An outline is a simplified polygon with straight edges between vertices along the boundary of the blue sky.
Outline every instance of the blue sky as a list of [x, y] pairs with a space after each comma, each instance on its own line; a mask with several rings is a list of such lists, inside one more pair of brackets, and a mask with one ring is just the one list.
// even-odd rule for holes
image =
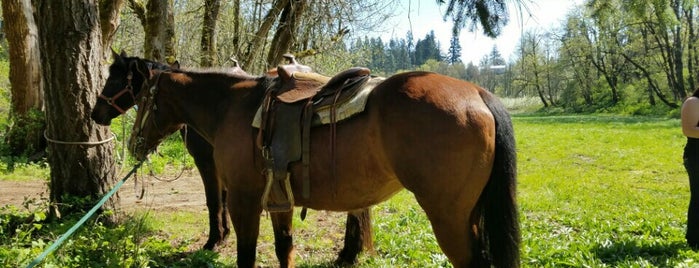
[[[492, 39], [481, 34], [462, 31], [459, 38], [462, 46], [462, 60], [466, 63], [471, 61], [477, 65], [483, 56], [489, 54], [492, 49], [493, 45], [497, 45], [498, 49], [508, 62], [523, 32], [536, 29], [543, 31], [552, 27], [558, 27], [567, 13], [578, 4], [582, 4], [583, 0], [533, 0], [527, 2], [531, 14], [524, 13], [520, 16], [517, 11], [510, 7], [510, 21], [501, 34], [497, 39]], [[392, 25], [393, 29], [386, 30], [381, 36], [384, 41], [394, 38], [405, 38], [406, 33], [411, 29], [415, 39], [423, 38], [430, 30], [434, 30], [436, 36], [442, 47], [442, 51], [446, 52], [449, 46], [449, 41], [451, 37], [451, 21], [444, 22], [442, 16], [447, 4], [438, 7], [435, 0], [402, 0], [396, 10], [396, 16], [387, 21], [388, 25]]]

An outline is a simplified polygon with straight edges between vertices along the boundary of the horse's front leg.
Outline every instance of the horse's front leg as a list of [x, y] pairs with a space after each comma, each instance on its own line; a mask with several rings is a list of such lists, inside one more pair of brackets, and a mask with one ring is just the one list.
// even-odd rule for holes
[[213, 147], [200, 136], [194, 132], [181, 131], [181, 134], [186, 142], [186, 146], [188, 151], [193, 158], [203, 181], [209, 217], [209, 237], [203, 248], [209, 250], [213, 250], [215, 246], [220, 244], [225, 238], [230, 231], [227, 218], [227, 211], [225, 207], [225, 192], [216, 174], [216, 168], [213, 158]]
[[276, 255], [280, 263], [281, 268], [291, 267], [295, 266], [294, 260], [295, 254], [293, 243], [293, 227], [292, 225], [293, 209], [289, 212], [280, 212], [270, 213], [272, 223], [274, 232], [275, 244], [275, 249]]
[[248, 268], [255, 267], [256, 253], [256, 245], [259, 234], [259, 226], [262, 209], [260, 203], [251, 203], [244, 198], [252, 198], [244, 193], [231, 191], [229, 190], [229, 195], [227, 196], [229, 212], [236, 236], [237, 244], [237, 266], [241, 268]]

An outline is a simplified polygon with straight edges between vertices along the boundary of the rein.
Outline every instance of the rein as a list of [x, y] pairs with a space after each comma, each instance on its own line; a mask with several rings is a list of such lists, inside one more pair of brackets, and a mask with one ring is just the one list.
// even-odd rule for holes
[[129, 71], [127, 75], [127, 86], [112, 97], [108, 97], [102, 94], [101, 93], [98, 97], [104, 100], [111, 106], [121, 113], [119, 114], [123, 114], [127, 111], [126, 110], [116, 104], [116, 100], [120, 97], [126, 93], [128, 92], [135, 104], [136, 100], [135, 96], [133, 92], [132, 81], [133, 75], [131, 71]]
[[[134, 122], [134, 129], [133, 131], [136, 135], [136, 142], [138, 143], [143, 142], [143, 138], [141, 137], [141, 133], [144, 127], [149, 116], [157, 111], [157, 107], [155, 104], [155, 97], [158, 92], [158, 86], [162, 72], [158, 72], [154, 84], [150, 87], [147, 82], [144, 82], [144, 86], [149, 88], [147, 92], [147, 96], [144, 96], [145, 102], [144, 108], [144, 113], [139, 122], [138, 121]], [[185, 168], [185, 155], [183, 155], [182, 162], [183, 162], [183, 166], [178, 175], [173, 179], [164, 179], [159, 177], [155, 175], [152, 167], [150, 170], [149, 175], [159, 181], [166, 182], [171, 182], [177, 180], [183, 176]], [[184, 127], [183, 142], [186, 148], [187, 145], [187, 133], [188, 129], [186, 125]], [[156, 129], [159, 129], [157, 122], [153, 121]], [[145, 162], [150, 166], [150, 160]]]

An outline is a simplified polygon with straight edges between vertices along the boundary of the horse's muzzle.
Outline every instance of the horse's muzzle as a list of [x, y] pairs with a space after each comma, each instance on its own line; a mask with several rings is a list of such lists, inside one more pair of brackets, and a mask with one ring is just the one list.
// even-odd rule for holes
[[97, 110], [93, 110], [91, 114], [91, 119], [96, 123], [100, 125], [106, 126], [110, 126], [112, 118], [105, 112], [101, 112]]

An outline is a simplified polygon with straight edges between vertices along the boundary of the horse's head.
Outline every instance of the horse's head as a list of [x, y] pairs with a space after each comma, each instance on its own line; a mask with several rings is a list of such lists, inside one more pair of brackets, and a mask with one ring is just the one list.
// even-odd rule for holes
[[171, 67], [167, 65], [146, 60], [135, 57], [128, 57], [125, 52], [118, 54], [112, 50], [113, 62], [109, 69], [109, 76], [102, 91], [98, 97], [96, 104], [92, 111], [91, 118], [97, 123], [103, 125], [109, 125], [112, 119], [122, 114], [133, 106], [135, 102], [135, 97], [139, 92], [142, 87], [143, 82], [152, 77], [155, 71], [169, 70], [172, 68], [179, 68], [179, 64]]
[[171, 106], [165, 104], [171, 96], [166, 93], [166, 88], [160, 88], [160, 84], [161, 76], [167, 76], [173, 74], [168, 72], [162, 72], [153, 76], [153, 78], [145, 82], [142, 91], [139, 95], [136, 103], [139, 107], [129, 141], [129, 150], [134, 157], [139, 161], [145, 159], [149, 153], [153, 152], [164, 139], [184, 126], [184, 124], [176, 120], [175, 116], [177, 112], [164, 109]]

